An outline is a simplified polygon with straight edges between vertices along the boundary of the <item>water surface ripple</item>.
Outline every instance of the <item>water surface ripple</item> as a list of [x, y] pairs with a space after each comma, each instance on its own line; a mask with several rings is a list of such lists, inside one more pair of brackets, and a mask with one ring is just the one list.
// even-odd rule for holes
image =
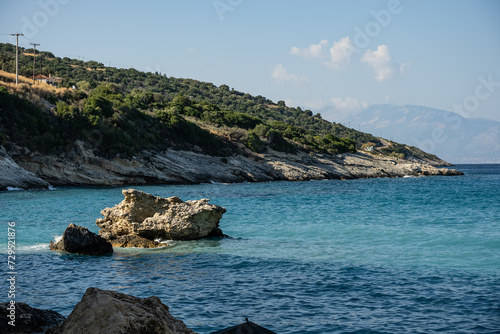
[[[467, 174], [462, 177], [445, 177], [296, 182], [279, 182], [252, 184], [208, 184], [192, 186], [142, 186], [137, 188], [164, 197], [176, 195], [185, 200], [207, 198], [228, 210], [221, 222], [221, 229], [232, 238], [170, 243], [170, 247], [154, 250], [118, 249], [110, 256], [88, 257], [48, 251], [48, 242], [61, 234], [70, 222], [98, 231], [95, 221], [103, 208], [113, 206], [122, 200], [121, 188], [78, 188], [64, 187], [51, 191], [13, 191], [0, 193], [0, 227], [6, 232], [9, 220], [16, 223], [17, 266], [18, 276], [16, 299], [37, 307], [56, 310], [67, 316], [89, 286], [115, 290], [144, 298], [155, 294], [170, 307], [171, 312], [196, 331], [203, 334], [242, 322], [245, 317], [278, 333], [500, 333], [500, 165], [465, 165], [457, 167]], [[7, 237], [0, 238], [0, 252], [6, 253]], [[6, 277], [6, 266], [0, 266], [0, 277]]]

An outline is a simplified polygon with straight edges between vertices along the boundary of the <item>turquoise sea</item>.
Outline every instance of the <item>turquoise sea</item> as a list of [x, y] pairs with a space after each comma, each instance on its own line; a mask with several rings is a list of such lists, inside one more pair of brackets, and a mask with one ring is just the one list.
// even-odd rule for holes
[[[157, 296], [170, 307], [171, 313], [199, 333], [207, 333], [243, 322], [245, 317], [278, 333], [500, 333], [500, 165], [458, 165], [466, 175], [454, 177], [432, 177], [227, 184], [209, 184], [182, 186], [139, 186], [135, 188], [163, 197], [176, 195], [184, 200], [210, 198], [212, 203], [226, 207], [227, 211], [220, 223], [223, 232], [233, 238], [185, 242], [171, 242], [169, 247], [154, 250], [116, 249], [114, 255], [95, 257], [74, 255], [48, 251], [49, 241], [62, 234], [69, 223], [76, 223], [98, 232], [95, 222], [103, 208], [113, 206], [122, 200], [121, 187], [103, 188], [62, 187], [49, 191], [10, 191], [0, 193], [0, 246], [3, 262], [0, 266], [1, 277], [7, 277], [7, 222], [16, 223], [16, 268], [17, 272], [16, 301], [25, 302], [34, 307], [55, 310], [67, 316], [89, 287], [115, 290], [140, 297]], [[0, 288], [1, 301], [8, 301], [6, 278]]]

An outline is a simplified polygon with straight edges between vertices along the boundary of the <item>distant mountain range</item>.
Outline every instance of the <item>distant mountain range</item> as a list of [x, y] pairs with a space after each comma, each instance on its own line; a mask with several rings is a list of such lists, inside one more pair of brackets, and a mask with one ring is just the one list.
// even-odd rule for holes
[[465, 118], [455, 113], [448, 111], [413, 105], [400, 106], [396, 105], [373, 105], [361, 111], [342, 116], [332, 109], [325, 109], [320, 112], [324, 115], [332, 115], [335, 121], [373, 135], [412, 145], [452, 163], [500, 163], [500, 122], [492, 120], [479, 118]]

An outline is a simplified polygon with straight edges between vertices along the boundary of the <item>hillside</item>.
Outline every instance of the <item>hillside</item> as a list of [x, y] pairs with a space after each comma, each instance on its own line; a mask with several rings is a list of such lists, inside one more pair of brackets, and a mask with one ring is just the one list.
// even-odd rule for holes
[[[24, 76], [32, 73], [32, 50], [20, 50], [20, 65], [21, 83], [16, 87], [14, 71], [14, 46], [0, 43], [0, 119], [0, 145], [4, 147], [6, 154], [22, 167], [55, 184], [90, 184], [134, 182], [144, 183], [185, 182], [200, 182], [206, 179], [194, 176], [190, 179], [163, 179], [158, 171], [166, 166], [153, 163], [160, 154], [170, 151], [195, 153], [226, 165], [235, 155], [253, 162], [265, 159], [266, 155], [280, 156], [337, 157], [347, 154], [356, 155], [357, 150], [373, 147], [373, 151], [364, 154], [368, 157], [387, 160], [400, 159], [443, 165], [444, 161], [413, 147], [391, 142], [327, 121], [307, 110], [287, 107], [283, 101], [273, 102], [261, 96], [256, 97], [236, 91], [224, 85], [217, 87], [212, 84], [189, 79], [178, 79], [155, 73], [145, 73], [130, 69], [116, 69], [91, 61], [85, 62], [67, 58], [59, 58], [48, 52], [41, 52], [36, 59], [42, 65], [42, 73], [63, 78], [57, 88], [43, 83], [32, 84], [32, 80]], [[274, 175], [281, 168], [268, 163], [265, 168], [259, 165], [250, 168], [263, 169], [262, 176], [255, 176], [256, 172], [238, 170], [239, 177], [216, 177], [209, 171], [202, 171], [213, 179], [237, 181], [250, 180], [372, 177], [372, 173], [357, 175], [329, 171], [314, 173], [305, 164], [301, 176], [286, 176], [283, 171]], [[99, 177], [93, 177], [94, 172], [102, 176], [115, 168], [114, 174], [122, 175], [119, 181], [106, 181]], [[129, 177], [139, 165], [151, 168], [136, 180]], [[72, 170], [76, 178], [64, 180], [64, 169]], [[79, 175], [78, 169], [89, 169]], [[96, 164], [101, 169], [97, 172], [93, 169]], [[82, 167], [82, 156], [87, 167]], [[120, 160], [119, 166], [110, 166]], [[108, 169], [102, 166], [111, 163]]]
[[[217, 126], [238, 127], [251, 130], [259, 123], [265, 124], [266, 130], [261, 126], [257, 129], [260, 135], [264, 134], [273, 146], [279, 149], [280, 143], [286, 145], [280, 149], [290, 150], [280, 137], [285, 138], [296, 146], [317, 152], [343, 153], [356, 151], [348, 140], [340, 141], [339, 137], [353, 140], [359, 150], [365, 143], [381, 148], [382, 143], [377, 137], [322, 119], [320, 114], [315, 115], [309, 110], [287, 107], [283, 101], [273, 102], [261, 96], [253, 96], [231, 89], [226, 84], [217, 87], [213, 84], [190, 79], [183, 79], [168, 77], [159, 73], [146, 73], [131, 69], [122, 69], [107, 67], [94, 61], [85, 62], [67, 58], [59, 58], [48, 52], [40, 52], [37, 57], [37, 62], [43, 64], [40, 72], [63, 78], [62, 87], [75, 87], [73, 97], [69, 93], [65, 103], [72, 104], [84, 99], [100, 84], [112, 84], [114, 91], [128, 98], [129, 107], [140, 111], [157, 113], [161, 110], [175, 115], [190, 116], [205, 123], [211, 123]], [[15, 73], [15, 46], [8, 44], [0, 44], [0, 69], [11, 73]], [[32, 49], [20, 49], [20, 75], [32, 76]], [[416, 148], [407, 145], [403, 151], [399, 145], [395, 145], [396, 153], [404, 153], [405, 158], [414, 157], [421, 159], [438, 160], [436, 156], [427, 154]], [[117, 96], [102, 96], [109, 100]], [[248, 115], [259, 119], [250, 121]], [[387, 155], [392, 152], [390, 148], [386, 148]]]

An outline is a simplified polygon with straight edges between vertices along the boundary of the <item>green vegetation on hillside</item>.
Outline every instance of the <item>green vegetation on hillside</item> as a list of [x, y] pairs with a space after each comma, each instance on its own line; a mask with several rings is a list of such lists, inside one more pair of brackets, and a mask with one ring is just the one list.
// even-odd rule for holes
[[115, 92], [108, 86], [99, 86], [86, 98], [75, 100], [75, 95], [68, 95], [57, 102], [55, 110], [51, 113], [44, 112], [28, 100], [9, 93], [5, 87], [0, 87], [0, 144], [14, 143], [19, 146], [47, 154], [57, 154], [71, 151], [76, 140], [80, 140], [95, 148], [97, 154], [110, 157], [118, 156], [129, 157], [143, 150], [164, 150], [170, 147], [177, 149], [192, 149], [197, 145], [203, 152], [214, 155], [228, 155], [229, 145], [218, 137], [169, 111], [161, 111], [156, 115], [151, 116], [136, 109], [128, 96]]
[[[300, 150], [327, 153], [354, 152], [364, 144], [371, 143], [376, 147], [383, 146], [378, 138], [323, 119], [309, 110], [287, 107], [283, 101], [273, 102], [261, 96], [253, 96], [231, 89], [226, 84], [218, 87], [213, 84], [190, 79], [173, 78], [159, 73], [146, 73], [135, 70], [106, 67], [101, 63], [56, 57], [50, 52], [37, 52], [37, 65], [41, 63], [41, 74], [60, 77], [64, 80], [58, 87], [70, 87], [64, 94], [35, 94], [17, 93], [18, 97], [11, 95], [15, 91], [3, 89], [0, 95], [0, 139], [3, 143], [10, 141], [34, 150], [56, 153], [68, 150], [76, 138], [95, 146], [89, 138], [99, 134], [97, 150], [99, 154], [109, 156], [121, 155], [130, 156], [142, 150], [162, 150], [170, 147], [181, 149], [195, 149], [208, 154], [223, 156], [235, 151], [236, 147], [233, 143], [239, 143], [256, 152], [262, 153], [269, 149], [290, 153]], [[15, 46], [8, 44], [0, 44], [0, 69], [11, 73], [15, 72]], [[32, 76], [33, 50], [20, 48], [20, 75]], [[57, 106], [52, 113], [47, 113], [27, 102], [23, 97], [33, 102], [40, 97]], [[422, 151], [410, 147], [402, 153], [407, 157], [422, 155]], [[20, 131], [16, 134], [7, 124], [15, 124]], [[390, 155], [395, 152], [383, 152]]]

